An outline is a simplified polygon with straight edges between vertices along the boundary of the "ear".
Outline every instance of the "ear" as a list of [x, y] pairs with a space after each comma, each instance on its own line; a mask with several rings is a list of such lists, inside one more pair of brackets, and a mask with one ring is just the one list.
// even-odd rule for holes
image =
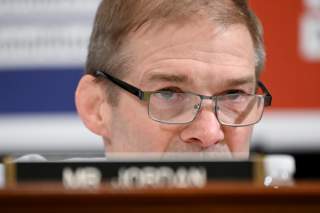
[[95, 134], [108, 138], [110, 137], [109, 126], [110, 114], [111, 106], [107, 103], [106, 96], [106, 92], [105, 88], [100, 84], [96, 82], [94, 77], [90, 75], [84, 75], [79, 82], [76, 92], [75, 97], [75, 102], [78, 113], [81, 119], [87, 128], [91, 130]]

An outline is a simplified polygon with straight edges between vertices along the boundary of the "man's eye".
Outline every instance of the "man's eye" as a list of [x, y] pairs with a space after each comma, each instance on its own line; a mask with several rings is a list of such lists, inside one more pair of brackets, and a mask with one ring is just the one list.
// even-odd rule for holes
[[166, 99], [171, 99], [175, 97], [176, 93], [172, 91], [159, 91], [158, 94], [159, 97]]
[[231, 90], [227, 92], [226, 95], [227, 96], [229, 100], [240, 100], [246, 93], [242, 91], [238, 90]]
[[155, 93], [155, 96], [160, 99], [163, 100], [172, 102], [173, 101], [177, 101], [181, 99], [183, 93], [182, 93], [180, 89], [176, 88], [167, 88], [163, 89]]
[[237, 100], [241, 98], [242, 97], [241, 94], [235, 94], [237, 93], [233, 94], [229, 94], [228, 97], [229, 100]]
[[225, 93], [228, 94], [241, 94], [246, 93], [240, 90], [229, 90]]
[[174, 87], [165, 87], [167, 88], [159, 89], [156, 93], [162, 96], [167, 98], [171, 98], [173, 96], [177, 93], [181, 92], [181, 89]]

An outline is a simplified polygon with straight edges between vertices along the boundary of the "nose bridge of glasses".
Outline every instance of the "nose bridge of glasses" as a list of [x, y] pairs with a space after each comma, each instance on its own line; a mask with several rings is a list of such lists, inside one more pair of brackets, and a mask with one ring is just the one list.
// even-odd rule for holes
[[[203, 95], [199, 95], [200, 99], [201, 99], [201, 103], [200, 103], [198, 111], [199, 109], [200, 111], [200, 107], [203, 108], [209, 107], [212, 112], [215, 113], [216, 103], [216, 96], [209, 96]], [[205, 103], [206, 102], [208, 103]]]

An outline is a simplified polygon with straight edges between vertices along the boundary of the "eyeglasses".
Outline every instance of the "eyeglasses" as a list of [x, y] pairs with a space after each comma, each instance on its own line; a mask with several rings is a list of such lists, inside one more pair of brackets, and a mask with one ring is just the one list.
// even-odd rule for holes
[[256, 94], [234, 93], [215, 96], [208, 96], [187, 92], [177, 92], [168, 90], [152, 91], [143, 91], [138, 88], [112, 76], [103, 71], [98, 70], [94, 73], [96, 77], [101, 77], [109, 80], [118, 86], [136, 96], [141, 100], [148, 102], [148, 114], [151, 119], [161, 123], [172, 124], [184, 124], [192, 122], [196, 117], [201, 108], [203, 101], [207, 99], [214, 101], [213, 110], [219, 123], [223, 125], [236, 127], [252, 125], [260, 121], [265, 106], [270, 106], [272, 101], [272, 96], [262, 82], [258, 81], [258, 87], [262, 90], [263, 94]]

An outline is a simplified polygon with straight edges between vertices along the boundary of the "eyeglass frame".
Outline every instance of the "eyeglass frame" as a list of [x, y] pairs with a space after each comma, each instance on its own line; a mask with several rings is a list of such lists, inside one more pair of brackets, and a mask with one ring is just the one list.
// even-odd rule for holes
[[[126, 82], [112, 76], [104, 71], [98, 70], [96, 70], [94, 74], [95, 77], [99, 77], [99, 76], [109, 80], [121, 88], [134, 95], [140, 99], [140, 100], [149, 102], [150, 100], [151, 95], [160, 91], [143, 91], [140, 89]], [[257, 82], [258, 87], [260, 87], [263, 93], [264, 101], [264, 107], [266, 107], [271, 106], [272, 100], [272, 96], [271, 94], [266, 87], [261, 81]], [[217, 119], [221, 125], [229, 126], [234, 127], [242, 127], [252, 125], [258, 123], [261, 119], [263, 112], [263, 110], [260, 117], [256, 122], [252, 123], [243, 125], [239, 125], [233, 124], [235, 125], [226, 124], [222, 123], [219, 119]], [[151, 119], [161, 123], [170, 124], [187, 124], [192, 122], [196, 117], [200, 109], [199, 109], [193, 119], [190, 121], [182, 123], [171, 123], [155, 119], [149, 116]], [[218, 97], [216, 96], [208, 96], [194, 93], [190, 93], [199, 96], [201, 101], [200, 104], [199, 108], [201, 108], [201, 104], [204, 99], [209, 99], [213, 101], [214, 101], [213, 97]], [[214, 113], [217, 117], [217, 110], [215, 106]]]

